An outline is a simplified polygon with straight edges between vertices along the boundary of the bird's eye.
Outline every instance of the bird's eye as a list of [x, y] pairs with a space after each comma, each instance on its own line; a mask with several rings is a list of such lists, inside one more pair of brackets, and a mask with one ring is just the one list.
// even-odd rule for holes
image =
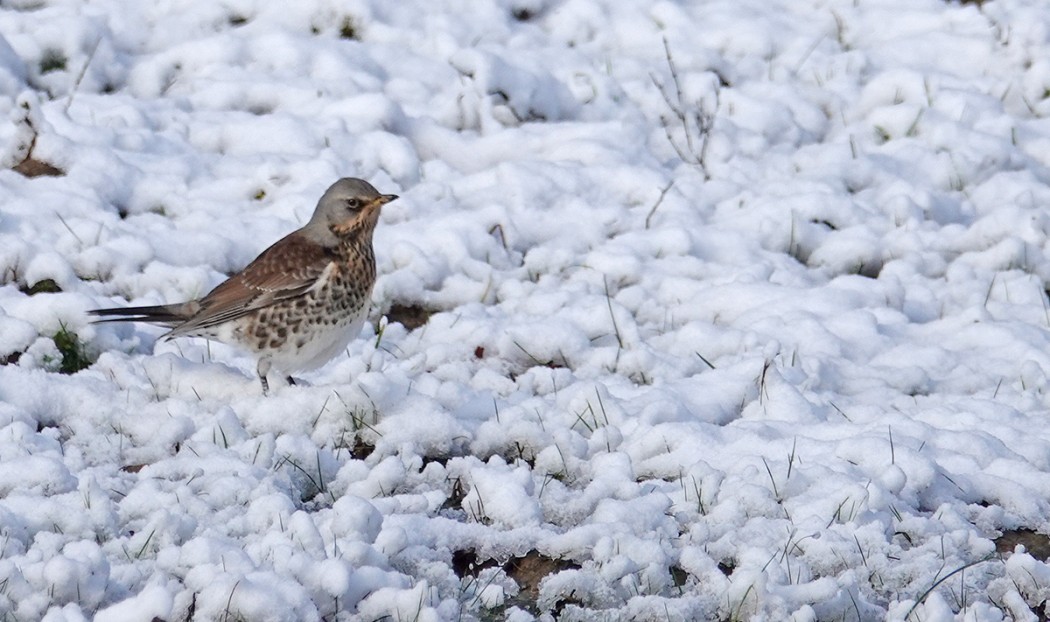
[[352, 210], [356, 210], [360, 208], [360, 200], [356, 198], [351, 198], [346, 201], [347, 207]]

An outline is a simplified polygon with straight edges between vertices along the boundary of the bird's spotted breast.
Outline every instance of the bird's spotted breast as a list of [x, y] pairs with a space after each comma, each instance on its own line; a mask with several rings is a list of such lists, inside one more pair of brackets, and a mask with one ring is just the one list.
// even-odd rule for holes
[[277, 302], [243, 318], [244, 327], [239, 332], [246, 346], [290, 363], [294, 367], [300, 358], [306, 364], [318, 356], [318, 351], [327, 351], [331, 346], [347, 340], [347, 332], [357, 333], [368, 308], [375, 271], [374, 255], [369, 244], [343, 244], [338, 249], [316, 285], [298, 296]]

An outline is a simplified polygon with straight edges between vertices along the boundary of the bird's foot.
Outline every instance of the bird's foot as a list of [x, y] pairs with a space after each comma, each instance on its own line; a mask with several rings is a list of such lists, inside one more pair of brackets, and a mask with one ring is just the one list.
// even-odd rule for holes
[[271, 368], [272, 362], [269, 356], [263, 356], [258, 361], [256, 371], [261, 383], [264, 396], [269, 394], [269, 385], [267, 375]]

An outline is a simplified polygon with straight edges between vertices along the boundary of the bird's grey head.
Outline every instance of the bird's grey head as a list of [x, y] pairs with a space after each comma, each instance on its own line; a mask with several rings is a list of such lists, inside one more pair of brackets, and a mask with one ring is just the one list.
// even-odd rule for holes
[[381, 206], [399, 197], [391, 194], [385, 195], [381, 194], [368, 182], [355, 178], [343, 178], [334, 183], [321, 197], [311, 219], [303, 229], [303, 234], [327, 246], [337, 244], [340, 239], [358, 238], [363, 242], [370, 242]]

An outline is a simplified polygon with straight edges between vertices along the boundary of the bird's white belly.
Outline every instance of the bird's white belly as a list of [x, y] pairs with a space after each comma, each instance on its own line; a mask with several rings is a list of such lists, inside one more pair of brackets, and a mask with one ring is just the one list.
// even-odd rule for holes
[[286, 372], [313, 370], [323, 365], [346, 350], [350, 342], [359, 335], [367, 315], [367, 307], [352, 317], [347, 317], [345, 322], [340, 322], [334, 325], [312, 327], [304, 330], [302, 346], [295, 338], [288, 339], [282, 346], [271, 353], [271, 359], [274, 367]]

